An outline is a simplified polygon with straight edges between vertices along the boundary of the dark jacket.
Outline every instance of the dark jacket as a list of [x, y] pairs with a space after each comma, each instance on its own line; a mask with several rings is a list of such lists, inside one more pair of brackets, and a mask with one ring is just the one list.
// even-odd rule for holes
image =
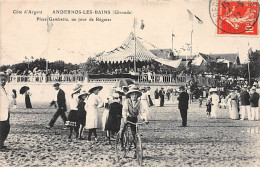
[[159, 92], [157, 91], [154, 92], [155, 98], [155, 99], [159, 99]]
[[250, 97], [250, 103], [251, 107], [258, 107], [259, 103], [259, 94], [256, 92], [254, 92]]
[[160, 90], [159, 93], [159, 95], [162, 99], [164, 97], [165, 93], [165, 91], [164, 90]]
[[246, 105], [250, 105], [250, 96], [248, 92], [246, 91], [242, 91], [240, 94], [241, 103], [242, 107], [244, 105], [245, 106]]
[[178, 95], [180, 96], [177, 98], [179, 102], [178, 107], [180, 109], [188, 109], [188, 106], [189, 96], [187, 92], [182, 92]]
[[64, 108], [62, 109], [66, 111], [67, 109], [66, 104], [65, 93], [62, 89], [60, 89], [57, 95], [57, 99], [58, 107], [59, 109]]
[[122, 114], [122, 107], [124, 107], [120, 104], [116, 102], [114, 102], [110, 104], [109, 114], [107, 122], [105, 128], [105, 130], [113, 131], [114, 132], [118, 132], [120, 129]]

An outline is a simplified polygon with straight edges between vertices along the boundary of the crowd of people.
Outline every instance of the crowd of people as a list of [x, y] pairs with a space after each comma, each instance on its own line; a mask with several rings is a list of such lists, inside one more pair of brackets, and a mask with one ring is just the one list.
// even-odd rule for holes
[[[94, 141], [98, 141], [96, 129], [98, 129], [99, 121], [98, 114], [99, 108], [104, 107], [104, 112], [102, 118], [102, 130], [106, 131], [108, 141], [109, 143], [112, 137], [113, 140], [113, 135], [119, 132], [122, 133], [124, 130], [126, 121], [137, 122], [137, 117], [140, 116], [143, 120], [147, 121], [148, 109], [148, 104], [139, 99], [142, 95], [141, 91], [136, 87], [113, 88], [111, 95], [106, 102], [102, 101], [98, 94], [104, 87], [96, 85], [92, 85], [89, 87], [85, 87], [81, 84], [77, 84], [74, 88], [69, 100], [70, 110], [67, 118], [65, 113], [67, 110], [66, 102], [65, 93], [60, 87], [60, 83], [55, 83], [53, 86], [57, 92], [56, 96], [51, 103], [50, 106], [54, 105], [57, 109], [51, 120], [46, 128], [51, 130], [60, 115], [65, 125], [69, 127], [70, 132], [68, 137], [70, 140], [74, 136], [79, 140], [86, 139], [83, 134], [85, 129], [89, 129], [88, 134], [87, 141], [92, 141], [92, 133], [94, 136]], [[134, 127], [132, 127], [133, 133], [135, 132]]]
[[[68, 138], [71, 140], [75, 135], [75, 139], [93, 141], [92, 135], [94, 135], [94, 141], [98, 141], [97, 130], [99, 127], [99, 108], [105, 107], [102, 117], [102, 130], [106, 132], [107, 142], [111, 143], [117, 133], [124, 134], [126, 122], [129, 121], [136, 123], [139, 119], [148, 122], [149, 107], [164, 107], [165, 103], [165, 99], [169, 101], [177, 96], [178, 106], [182, 120], [182, 126], [187, 127], [187, 121], [189, 105], [193, 100], [193, 90], [196, 84], [192, 83], [182, 86], [178, 89], [174, 89], [170, 88], [165, 91], [163, 87], [154, 90], [154, 98], [153, 100], [151, 89], [150, 87], [137, 87], [134, 83], [128, 86], [114, 87], [106, 101], [102, 101], [98, 94], [104, 87], [94, 84], [78, 84], [74, 87], [69, 99], [70, 110], [68, 116], [66, 115], [67, 109], [65, 93], [60, 87], [60, 83], [52, 84], [57, 93], [49, 106], [53, 106], [57, 109], [46, 128], [50, 130], [52, 129], [58, 117], [60, 116], [64, 123], [65, 129], [69, 128], [69, 134]], [[221, 89], [216, 87], [208, 88], [201, 87], [198, 99], [199, 103], [198, 107], [202, 107], [204, 98], [206, 100], [206, 112], [208, 117], [217, 119], [219, 118], [220, 108], [229, 108], [230, 119], [236, 119], [245, 120], [247, 114], [248, 120], [259, 120], [259, 110], [258, 112], [259, 94], [256, 92], [257, 84], [253, 84], [253, 87], [243, 86], [241, 93], [239, 87], [231, 88], [226, 96], [220, 93]], [[10, 128], [9, 120], [10, 116], [10, 106], [5, 87], [8, 75], [4, 73], [0, 73], [1, 83], [1, 100], [0, 129], [1, 149], [5, 149], [4, 142], [8, 135]], [[31, 96], [28, 88], [25, 92], [25, 103], [29, 101], [26, 96]], [[134, 137], [135, 131], [135, 125], [131, 125], [131, 129]], [[16, 91], [13, 91], [13, 99], [16, 98]], [[88, 135], [83, 131], [87, 129], [88, 131]], [[11, 102], [16, 104], [15, 100]]]

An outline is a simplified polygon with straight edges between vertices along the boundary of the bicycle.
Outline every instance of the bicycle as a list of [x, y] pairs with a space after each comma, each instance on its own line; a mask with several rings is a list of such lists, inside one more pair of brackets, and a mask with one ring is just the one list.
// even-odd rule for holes
[[[126, 157], [127, 153], [131, 150], [131, 147], [134, 142], [135, 146], [135, 155], [140, 166], [142, 165], [143, 155], [143, 150], [142, 145], [141, 136], [139, 133], [139, 125], [145, 124], [149, 123], [148, 122], [132, 123], [134, 122], [127, 121], [126, 123], [126, 127], [125, 132], [121, 135], [122, 134], [118, 133], [117, 134], [115, 142], [115, 150], [118, 161], [120, 160], [121, 155], [123, 155], [123, 157]], [[135, 138], [131, 140], [132, 133], [131, 130], [130, 124], [132, 124], [136, 126], [136, 131]], [[122, 135], [122, 140], [121, 141], [121, 137]]]

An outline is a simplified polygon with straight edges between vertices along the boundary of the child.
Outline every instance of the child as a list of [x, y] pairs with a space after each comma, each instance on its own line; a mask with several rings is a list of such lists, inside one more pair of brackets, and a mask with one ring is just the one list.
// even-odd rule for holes
[[206, 102], [207, 111], [206, 109], [207, 115], [207, 117], [210, 117], [211, 112], [211, 108], [212, 102], [211, 104], [211, 99], [207, 99], [207, 104]]
[[122, 104], [120, 104], [120, 97], [118, 93], [114, 93], [113, 96], [113, 100], [111, 104], [110, 105], [109, 110], [109, 114], [107, 122], [105, 128], [108, 132], [107, 139], [108, 137], [109, 144], [111, 144], [111, 133], [113, 134], [118, 132], [120, 129], [122, 114]]
[[200, 95], [199, 100], [199, 107], [201, 108], [202, 107], [202, 103], [203, 99], [202, 95]]
[[16, 103], [17, 94], [15, 89], [13, 89], [12, 92], [12, 100], [13, 98], [12, 102], [13, 108], [16, 109], [17, 107], [17, 101]]
[[222, 108], [222, 106], [225, 110], [226, 108], [226, 101], [223, 95], [221, 95], [220, 98], [221, 103], [220, 103], [219, 107]]
[[82, 86], [81, 84], [76, 84], [76, 87], [73, 88], [73, 91], [71, 95], [70, 104], [69, 102], [70, 106], [70, 111], [68, 117], [68, 121], [66, 121], [66, 125], [69, 126], [70, 131], [69, 135], [69, 139], [71, 139], [73, 131], [74, 130], [76, 134], [76, 138], [78, 138], [78, 130], [79, 126], [77, 124], [77, 118], [78, 120], [77, 116], [78, 108], [77, 110], [78, 102], [78, 97], [80, 93]]
[[79, 136], [80, 141], [81, 140], [85, 139], [82, 137], [84, 126], [85, 128], [86, 118], [86, 113], [87, 115], [85, 108], [85, 100], [88, 96], [88, 93], [86, 91], [82, 91], [80, 95], [78, 96], [79, 100], [77, 108], [78, 108], [78, 114], [77, 118], [78, 118], [77, 124], [79, 125], [79, 130], [78, 132]]
[[108, 97], [107, 99], [104, 103], [104, 109], [102, 117], [102, 130], [105, 131], [106, 131], [106, 137], [108, 137], [109, 136], [108, 131], [105, 130], [105, 128], [108, 118], [109, 114], [109, 110], [110, 100]]

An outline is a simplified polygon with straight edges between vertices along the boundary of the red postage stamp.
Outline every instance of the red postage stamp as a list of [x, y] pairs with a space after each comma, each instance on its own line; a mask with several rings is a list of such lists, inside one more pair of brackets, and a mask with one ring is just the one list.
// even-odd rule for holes
[[243, 1], [223, 0], [219, 0], [218, 3], [218, 10], [217, 25], [218, 29], [217, 30], [217, 34], [231, 34], [252, 35], [258, 35], [258, 27], [259, 7], [259, 3], [256, 1], [252, 2], [251, 0], [247, 1]]

